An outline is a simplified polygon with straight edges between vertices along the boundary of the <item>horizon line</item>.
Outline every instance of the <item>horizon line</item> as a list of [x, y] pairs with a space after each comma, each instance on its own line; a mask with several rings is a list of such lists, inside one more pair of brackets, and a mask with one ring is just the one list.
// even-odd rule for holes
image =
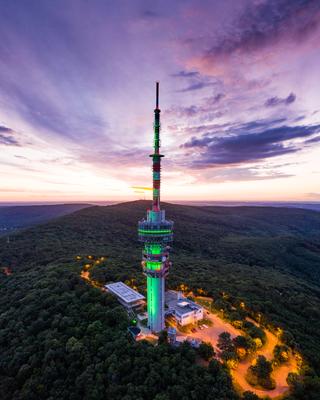
[[[33, 200], [19, 201], [0, 201], [0, 205], [20, 205], [39, 205], [72, 204], [87, 204], [91, 205], [105, 203], [123, 203], [139, 201], [144, 201], [148, 202], [153, 200], [145, 199], [136, 199], [134, 200], [123, 199], [119, 200], [55, 200], [39, 200], [31, 201]], [[203, 202], [212, 203], [276, 203], [288, 203], [311, 204], [320, 204], [320, 200], [205, 200], [189, 200], [175, 199], [171, 200], [163, 201], [163, 203], [175, 203], [179, 202], [188, 203], [205, 203]]]

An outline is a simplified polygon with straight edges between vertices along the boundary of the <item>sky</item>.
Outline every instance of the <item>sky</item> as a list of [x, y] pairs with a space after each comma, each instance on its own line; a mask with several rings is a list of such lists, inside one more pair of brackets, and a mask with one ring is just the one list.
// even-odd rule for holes
[[151, 187], [152, 183], [150, 158], [153, 130], [153, 111], [155, 104], [155, 81], [160, 81], [161, 135], [161, 150], [165, 157], [162, 164], [162, 200], [271, 201], [320, 201], [320, 0], [163, 0], [159, 1], [117, 0], [0, 0], [0, 202], [16, 201], [104, 201], [135, 200], [151, 194], [137, 193], [133, 186]]

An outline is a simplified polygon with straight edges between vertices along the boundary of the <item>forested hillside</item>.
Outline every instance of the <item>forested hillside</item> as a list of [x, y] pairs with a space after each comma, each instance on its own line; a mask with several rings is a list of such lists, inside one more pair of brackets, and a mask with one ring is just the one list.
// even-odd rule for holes
[[89, 204], [57, 204], [55, 205], [46, 205], [18, 206], [0, 206], [0, 234], [5, 234], [11, 231], [31, 226], [51, 220], [51, 219], [66, 215], [75, 211], [77, 211], [90, 206]]
[[[93, 278], [99, 282], [133, 279], [141, 291], [145, 290], [145, 279], [140, 268], [141, 246], [137, 241], [136, 222], [143, 217], [150, 202], [141, 201], [104, 207], [90, 207], [43, 225], [15, 234], [8, 244], [4, 238], [0, 238], [0, 267], [10, 267], [14, 273], [10, 276], [0, 275], [0, 352], [1, 398], [27, 399], [31, 398], [106, 399], [106, 393], [115, 399], [231, 399], [237, 397], [232, 392], [229, 379], [222, 368], [213, 363], [208, 371], [194, 364], [193, 351], [187, 348], [174, 351], [164, 346], [153, 348], [148, 345], [131, 345], [126, 336], [126, 318], [114, 301], [97, 289], [91, 288], [79, 278], [80, 264], [74, 260], [77, 255], [104, 255], [107, 259], [103, 266], [94, 267]], [[172, 256], [173, 264], [167, 284], [174, 289], [182, 283], [195, 291], [201, 289], [215, 300], [231, 317], [234, 309], [241, 300], [245, 303], [248, 314], [256, 317], [259, 313], [263, 324], [283, 328], [292, 345], [300, 350], [311, 366], [308, 393], [315, 393], [320, 387], [315, 373], [320, 373], [320, 213], [300, 209], [241, 207], [198, 207], [164, 204], [168, 218], [175, 220], [175, 238]], [[305, 387], [291, 399], [317, 399], [306, 396]], [[158, 384], [159, 373], [165, 388]]]

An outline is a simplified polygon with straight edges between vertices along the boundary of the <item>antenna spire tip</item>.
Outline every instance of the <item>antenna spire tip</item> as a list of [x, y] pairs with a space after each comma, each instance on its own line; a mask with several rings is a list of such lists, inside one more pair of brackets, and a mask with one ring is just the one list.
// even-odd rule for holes
[[160, 108], [159, 107], [159, 81], [156, 81], [156, 109]]

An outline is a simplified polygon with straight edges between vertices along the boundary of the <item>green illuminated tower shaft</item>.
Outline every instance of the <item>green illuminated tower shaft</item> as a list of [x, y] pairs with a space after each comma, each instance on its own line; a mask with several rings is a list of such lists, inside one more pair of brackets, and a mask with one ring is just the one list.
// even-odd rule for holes
[[147, 277], [147, 296], [148, 326], [154, 332], [159, 332], [165, 328], [164, 315], [164, 306], [165, 278], [168, 274], [169, 268], [172, 264], [169, 260], [169, 252], [170, 248], [169, 244], [173, 238], [173, 222], [165, 219], [165, 211], [160, 209], [160, 202], [161, 158], [164, 156], [159, 153], [160, 143], [160, 120], [159, 97], [159, 84], [157, 81], [156, 86], [156, 107], [154, 111], [154, 153], [149, 156], [152, 158], [153, 184], [153, 198], [152, 209], [147, 211], [147, 218], [142, 220], [138, 224], [138, 231], [139, 239], [144, 245], [142, 264], [144, 272]]

